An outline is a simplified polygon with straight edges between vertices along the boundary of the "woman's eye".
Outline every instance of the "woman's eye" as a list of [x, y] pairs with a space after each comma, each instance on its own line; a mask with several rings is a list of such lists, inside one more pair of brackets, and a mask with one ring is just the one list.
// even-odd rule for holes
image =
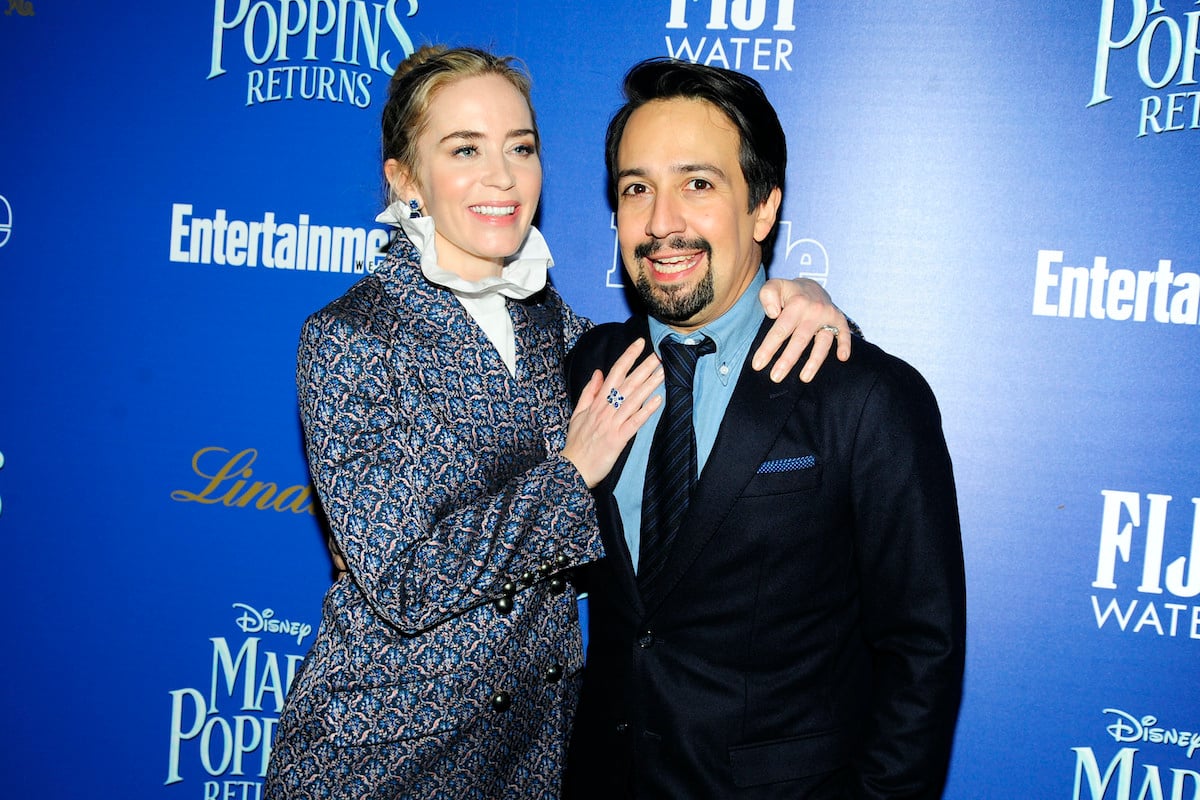
[[518, 144], [513, 149], [516, 154], [528, 156], [537, 154], [534, 146], [530, 144]]
[[459, 156], [468, 156], [473, 155], [477, 152], [477, 148], [473, 145], [463, 145], [463, 146], [456, 148], [452, 151], [452, 155]]

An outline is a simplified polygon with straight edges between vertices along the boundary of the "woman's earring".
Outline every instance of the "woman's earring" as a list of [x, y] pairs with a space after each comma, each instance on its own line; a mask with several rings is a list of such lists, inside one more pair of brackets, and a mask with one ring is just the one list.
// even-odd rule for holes
[[410, 199], [408, 204], [411, 210], [410, 213], [410, 218], [417, 218], [421, 216], [419, 209], [420, 205], [417, 199]]

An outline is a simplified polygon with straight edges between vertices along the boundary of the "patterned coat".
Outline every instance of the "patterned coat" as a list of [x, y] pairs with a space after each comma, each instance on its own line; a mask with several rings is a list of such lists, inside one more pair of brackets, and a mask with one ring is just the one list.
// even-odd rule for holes
[[571, 312], [551, 286], [526, 301], [508, 300], [516, 337], [517, 374], [514, 380], [483, 332], [451, 293], [423, 279], [417, 250], [400, 234], [380, 268], [305, 323], [299, 348], [297, 380], [311, 475], [349, 572], [338, 578], [325, 598], [320, 632], [287, 697], [267, 775], [266, 798], [556, 798], [583, 662], [575, 592], [566, 570], [602, 556], [592, 497], [577, 470], [560, 455], [570, 414], [562, 370], [563, 358], [588, 323]]

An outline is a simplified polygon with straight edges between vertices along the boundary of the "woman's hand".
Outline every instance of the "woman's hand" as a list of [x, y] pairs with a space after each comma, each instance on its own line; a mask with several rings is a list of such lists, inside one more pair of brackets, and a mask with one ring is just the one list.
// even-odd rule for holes
[[644, 341], [638, 338], [613, 365], [606, 377], [597, 369], [583, 390], [570, 422], [562, 455], [573, 463], [591, 489], [606, 477], [628, 442], [663, 401], [661, 396], [650, 396], [663, 380], [663, 371], [659, 359], [653, 353], [634, 368], [636, 362], [644, 347]]
[[851, 354], [852, 324], [834, 304], [825, 289], [809, 278], [797, 278], [792, 280], [770, 279], [758, 295], [765, 314], [775, 321], [754, 356], [750, 366], [759, 371], [768, 364], [775, 353], [786, 343], [770, 373], [771, 380], [777, 383], [782, 381], [796, 364], [805, 347], [812, 341], [812, 350], [800, 374], [800, 381], [810, 382], [823, 363], [835, 340], [837, 344], [837, 358], [845, 362]]

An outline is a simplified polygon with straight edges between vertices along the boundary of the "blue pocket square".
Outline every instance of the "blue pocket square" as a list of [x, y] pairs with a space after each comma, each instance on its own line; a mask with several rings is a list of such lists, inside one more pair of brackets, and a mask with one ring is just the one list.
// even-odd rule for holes
[[757, 469], [757, 474], [769, 474], [810, 469], [816, 466], [816, 459], [813, 454], [800, 457], [777, 459], [763, 462]]

